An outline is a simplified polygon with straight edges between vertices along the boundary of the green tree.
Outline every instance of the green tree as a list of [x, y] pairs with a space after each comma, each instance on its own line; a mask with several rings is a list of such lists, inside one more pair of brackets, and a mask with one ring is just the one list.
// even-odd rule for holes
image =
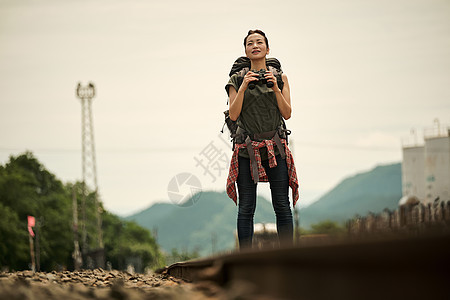
[[20, 222], [17, 213], [10, 208], [0, 203], [0, 238], [1, 236], [0, 245], [0, 266], [8, 268], [19, 269], [24, 269], [28, 267], [30, 252], [28, 244], [27, 226], [25, 222]]
[[[51, 173], [35, 158], [30, 151], [16, 157], [11, 156], [8, 163], [0, 168], [0, 267], [5, 267], [16, 270], [27, 269], [30, 263], [30, 253], [27, 226], [27, 215], [35, 216], [37, 222], [34, 231], [39, 235], [40, 270], [48, 271], [63, 267], [73, 269], [72, 253], [74, 244], [73, 239], [73, 222], [72, 193], [74, 189], [77, 197], [79, 216], [81, 221], [81, 182], [64, 184]], [[106, 259], [116, 262], [115, 267], [120, 267], [120, 262], [126, 263], [127, 259], [138, 257], [144, 266], [159, 266], [164, 263], [158, 246], [149, 231], [131, 222], [124, 222], [111, 213], [103, 212], [103, 228]], [[86, 207], [86, 213], [87, 249], [97, 249], [97, 230], [95, 212], [95, 193], [87, 190]], [[79, 240], [81, 243], [81, 232], [79, 232]]]
[[314, 224], [312, 224], [311, 227], [310, 233], [313, 234], [320, 234], [337, 235], [345, 233], [345, 229], [338, 223], [333, 221], [327, 220]]
[[2, 225], [2, 230], [14, 234], [14, 238], [2, 240], [2, 245], [8, 245], [9, 249], [19, 248], [19, 252], [15, 253], [11, 250], [8, 250], [9, 263], [5, 262], [6, 266], [15, 269], [23, 269], [30, 264], [27, 228], [27, 215], [36, 217], [37, 225], [34, 231], [39, 231], [39, 242], [40, 264], [42, 269], [52, 269], [59, 265], [70, 265], [70, 254], [66, 252], [71, 248], [68, 243], [70, 224], [66, 221], [70, 213], [70, 203], [62, 183], [41, 164], [30, 152], [15, 157], [11, 157], [8, 163], [0, 170], [0, 201], [4, 208], [16, 214], [10, 222]]
[[138, 259], [144, 267], [158, 268], [164, 266], [164, 259], [159, 250], [159, 247], [156, 243], [149, 230], [145, 229], [134, 222], [123, 220], [113, 214], [106, 212], [103, 217], [103, 223], [106, 259], [111, 263], [114, 268], [125, 269], [128, 263], [132, 260]]

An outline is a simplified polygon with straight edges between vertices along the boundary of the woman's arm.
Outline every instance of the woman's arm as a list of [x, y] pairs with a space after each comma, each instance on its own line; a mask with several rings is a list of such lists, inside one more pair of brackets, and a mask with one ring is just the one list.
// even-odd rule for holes
[[274, 83], [274, 85], [272, 88], [275, 93], [278, 106], [280, 112], [282, 116], [285, 120], [288, 120], [291, 116], [292, 109], [291, 108], [290, 89], [288, 80], [286, 75], [282, 73], [282, 79], [284, 83], [283, 90], [281, 91], [277, 85], [277, 81], [275, 77], [272, 72], [267, 72], [266, 78]]
[[254, 75], [258, 75], [253, 72], [249, 71], [244, 77], [243, 81], [238, 91], [232, 86], [229, 87], [229, 115], [231, 120], [236, 121], [240, 114], [241, 113], [244, 96], [245, 90], [247, 89], [248, 85], [251, 81], [257, 80], [256, 76]]

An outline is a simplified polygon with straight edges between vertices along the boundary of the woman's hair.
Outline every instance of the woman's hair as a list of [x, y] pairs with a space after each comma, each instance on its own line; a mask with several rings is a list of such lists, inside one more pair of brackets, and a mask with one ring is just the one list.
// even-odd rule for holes
[[262, 35], [264, 37], [267, 48], [269, 48], [269, 45], [268, 40], [264, 32], [258, 29], [254, 30], [249, 30], [247, 35], [244, 39], [244, 47], [246, 46], [247, 38], [252, 34], [256, 33]]

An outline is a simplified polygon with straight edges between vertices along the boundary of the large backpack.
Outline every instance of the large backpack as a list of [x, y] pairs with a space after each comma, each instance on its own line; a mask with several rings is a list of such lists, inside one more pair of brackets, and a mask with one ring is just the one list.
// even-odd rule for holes
[[[238, 76], [238, 82], [239, 86], [242, 84], [245, 74], [250, 70], [251, 66], [251, 62], [249, 58], [242, 56], [237, 59], [233, 64], [231, 70], [229, 74], [230, 77], [235, 74], [239, 75]], [[275, 58], [267, 58], [266, 63], [267, 69], [273, 73], [277, 79], [277, 84], [281, 91], [283, 89], [284, 83], [282, 80], [282, 74], [281, 65], [279, 61]], [[223, 133], [224, 127], [226, 123], [228, 129], [230, 133], [230, 137], [233, 143], [233, 151], [234, 149], [236, 133], [238, 126], [236, 122], [232, 120], [229, 116], [229, 110], [224, 111], [225, 118], [225, 122], [222, 128], [221, 132]], [[283, 117], [282, 120], [282, 126], [286, 133], [286, 143], [287, 141], [287, 135], [290, 134], [290, 131], [286, 129], [286, 127]], [[228, 98], [227, 100], [227, 106], [228, 104]]]

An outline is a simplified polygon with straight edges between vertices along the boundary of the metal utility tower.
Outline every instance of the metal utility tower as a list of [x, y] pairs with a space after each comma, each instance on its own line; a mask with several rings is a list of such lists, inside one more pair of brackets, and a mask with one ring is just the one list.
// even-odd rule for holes
[[100, 202], [98, 192], [97, 174], [96, 163], [95, 146], [93, 125], [92, 108], [92, 100], [95, 96], [95, 88], [93, 83], [89, 83], [87, 86], [83, 86], [79, 82], [76, 91], [76, 96], [80, 99], [82, 111], [82, 216], [83, 220], [82, 225], [82, 251], [85, 256], [88, 250], [87, 244], [86, 223], [86, 210], [85, 205], [87, 193], [87, 187], [94, 189], [94, 197], [96, 212], [98, 241], [97, 246], [99, 249], [103, 249], [102, 227], [102, 222]]

